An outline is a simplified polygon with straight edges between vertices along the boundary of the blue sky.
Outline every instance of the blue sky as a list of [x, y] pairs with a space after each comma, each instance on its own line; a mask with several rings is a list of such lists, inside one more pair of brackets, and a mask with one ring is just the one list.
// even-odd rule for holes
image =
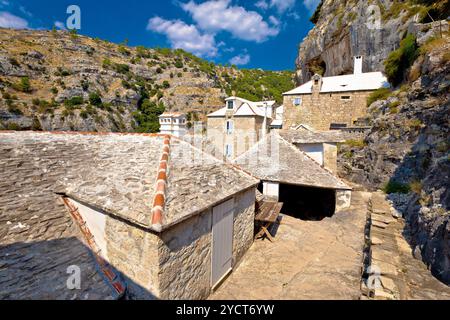
[[65, 28], [68, 16], [66, 12], [68, 5], [78, 5], [81, 10], [81, 34], [121, 43], [126, 39], [131, 46], [143, 45], [149, 47], [164, 47], [181, 48], [214, 62], [223, 64], [232, 63], [244, 68], [260, 68], [270, 70], [279, 70], [294, 69], [298, 45], [312, 27], [309, 18], [320, 0], [170, 0], [166, 1], [148, 0], [97, 0], [93, 1], [83, 0], [0, 0], [0, 27], [42, 29], [51, 29], [55, 24], [60, 28]]

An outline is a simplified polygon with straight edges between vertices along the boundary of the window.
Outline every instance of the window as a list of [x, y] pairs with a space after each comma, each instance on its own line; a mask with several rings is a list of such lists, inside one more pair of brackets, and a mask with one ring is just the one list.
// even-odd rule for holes
[[296, 106], [300, 106], [302, 103], [302, 98], [294, 98], [294, 105]]
[[351, 100], [351, 96], [341, 96], [341, 100]]
[[234, 101], [229, 101], [228, 100], [227, 105], [228, 110], [233, 110], [234, 108]]
[[234, 124], [232, 120], [227, 120], [226, 125], [226, 130], [227, 134], [232, 134], [234, 130]]
[[232, 145], [228, 144], [225, 147], [225, 156], [228, 158], [232, 157], [233, 149], [232, 150]]

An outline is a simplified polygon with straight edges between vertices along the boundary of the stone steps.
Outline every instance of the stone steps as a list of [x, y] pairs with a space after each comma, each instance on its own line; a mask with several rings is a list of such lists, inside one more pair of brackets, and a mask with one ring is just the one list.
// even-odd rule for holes
[[382, 192], [374, 192], [369, 203], [369, 254], [368, 265], [366, 264], [366, 277], [362, 283], [361, 288], [364, 300], [386, 300], [429, 299], [450, 299], [450, 288], [441, 283], [432, 276], [430, 272], [423, 263], [412, 256], [412, 250], [404, 236], [406, 228], [404, 220], [399, 218], [400, 214], [393, 209]]

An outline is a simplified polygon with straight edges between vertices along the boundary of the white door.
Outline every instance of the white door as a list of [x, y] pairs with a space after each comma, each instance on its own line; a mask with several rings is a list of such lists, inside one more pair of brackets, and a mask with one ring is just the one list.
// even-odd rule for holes
[[233, 233], [234, 199], [232, 199], [224, 203], [213, 208], [213, 219], [212, 236], [213, 240], [212, 247], [212, 285], [213, 287], [220, 283], [223, 278], [232, 270], [232, 253]]

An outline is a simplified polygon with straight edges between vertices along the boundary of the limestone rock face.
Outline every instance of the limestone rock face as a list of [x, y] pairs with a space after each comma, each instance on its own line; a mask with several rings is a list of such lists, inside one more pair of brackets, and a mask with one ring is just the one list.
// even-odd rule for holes
[[297, 68], [297, 81], [299, 85], [309, 81], [312, 75], [317, 72], [323, 72], [323, 76], [336, 76], [353, 72], [353, 56], [364, 56], [363, 72], [369, 72], [380, 71], [384, 70], [383, 62], [393, 50], [397, 49], [404, 33], [408, 28], [409, 24], [417, 20], [417, 16], [410, 16], [406, 13], [402, 13], [396, 18], [383, 19], [383, 12], [388, 11], [394, 1], [388, 0], [381, 0], [372, 4], [362, 0], [346, 1], [324, 0], [321, 9], [320, 17], [315, 26], [301, 44], [296, 62]]
[[339, 162], [340, 174], [371, 189], [381, 188], [389, 181], [394, 181], [408, 187], [410, 191], [407, 196], [391, 196], [395, 209], [406, 218], [412, 237], [411, 242], [417, 257], [421, 258], [428, 264], [435, 275], [446, 283], [450, 283], [450, 246], [449, 237], [450, 215], [450, 164], [449, 160], [450, 82], [450, 62], [447, 57], [450, 47], [450, 38], [445, 34], [426, 55], [418, 58], [412, 69], [419, 69], [420, 76], [417, 80], [406, 83], [385, 100], [373, 103], [369, 108], [370, 122], [373, 127], [361, 145], [351, 144], [343, 145], [340, 150]]

